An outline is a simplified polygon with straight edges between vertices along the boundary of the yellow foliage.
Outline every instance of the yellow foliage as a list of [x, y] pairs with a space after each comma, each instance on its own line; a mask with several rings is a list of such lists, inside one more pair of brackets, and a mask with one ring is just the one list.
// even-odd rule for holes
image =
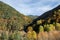
[[36, 39], [37, 38], [36, 33], [35, 31], [29, 31], [27, 32], [27, 36], [30, 40], [31, 38]]
[[38, 20], [37, 23], [37, 24], [41, 24], [42, 22], [42, 20]]
[[28, 28], [27, 36], [29, 39], [33, 39], [31, 38], [36, 39], [36, 32], [32, 30], [34, 29], [30, 26]]
[[33, 29], [30, 25], [28, 28], [28, 31], [32, 31]]
[[60, 12], [60, 9], [57, 11]]
[[32, 36], [35, 40], [37, 37], [35, 36], [37, 36], [35, 31], [32, 32]]
[[27, 36], [29, 39], [32, 38], [32, 34], [31, 31], [28, 31], [27, 34]]
[[43, 26], [40, 26], [39, 28], [39, 32], [43, 32], [44, 30]]
[[49, 24], [51, 20], [51, 19], [49, 17], [48, 22]]
[[51, 31], [55, 30], [55, 26], [52, 24], [50, 24], [50, 28], [53, 30]]
[[56, 29], [59, 30], [60, 30], [60, 23], [56, 23]]

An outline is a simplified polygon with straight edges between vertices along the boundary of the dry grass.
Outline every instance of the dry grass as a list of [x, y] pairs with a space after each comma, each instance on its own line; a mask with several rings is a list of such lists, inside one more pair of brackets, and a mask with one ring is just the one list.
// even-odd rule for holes
[[60, 31], [52, 31], [48, 32], [40, 32], [38, 35], [38, 40], [60, 40]]
[[[27, 36], [26, 36], [27, 34], [24, 32], [21, 31], [21, 34], [19, 30], [20, 35], [22, 35], [22, 36], [20, 36], [21, 39], [19, 39], [19, 40], [60, 40], [60, 31], [40, 32], [37, 37], [37, 39], [28, 39]], [[11, 33], [7, 31], [0, 31], [0, 40], [18, 40], [18, 39], [9, 39], [10, 35], [12, 35], [12, 32]], [[3, 39], [1, 37], [3, 37], [3, 36], [1, 36], [2, 35], [2, 33], [7, 33], [5, 34], [5, 38]], [[24, 36], [24, 35], [26, 35]], [[18, 36], [19, 36], [19, 35]], [[6, 38], [6, 39], [5, 39]]]

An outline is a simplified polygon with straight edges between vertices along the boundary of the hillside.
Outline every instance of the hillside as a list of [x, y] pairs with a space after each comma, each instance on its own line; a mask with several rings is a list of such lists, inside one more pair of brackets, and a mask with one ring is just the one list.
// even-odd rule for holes
[[8, 5], [0, 1], [0, 30], [19, 30], [25, 26], [23, 25], [29, 24], [31, 22], [31, 18], [22, 14], [17, 11], [15, 11], [17, 10]]
[[[51, 10], [44, 13], [40, 16], [37, 18], [33, 20], [33, 22], [28, 25], [27, 25], [25, 29], [27, 29], [29, 26], [33, 27], [33, 29], [37, 32], [39, 32], [39, 28], [41, 25], [44, 29], [44, 31], [49, 31], [47, 30], [48, 28], [47, 29], [48, 25], [50, 28], [51, 25], [55, 27], [55, 30], [60, 30], [60, 5]], [[49, 29], [50, 30], [53, 28]], [[45, 27], [46, 25], [46, 29]], [[25, 30], [25, 31], [26, 31], [27, 30]]]
[[29, 15], [27, 16], [33, 19], [35, 19], [39, 16], [35, 15]]

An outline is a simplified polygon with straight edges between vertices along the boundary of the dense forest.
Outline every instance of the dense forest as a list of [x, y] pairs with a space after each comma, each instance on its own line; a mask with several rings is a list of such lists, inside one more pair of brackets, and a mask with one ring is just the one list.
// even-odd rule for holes
[[9, 5], [4, 3], [0, 1], [0, 40], [60, 40], [60, 6], [57, 7], [49, 11], [38, 17], [39, 16], [26, 16], [22, 14], [15, 9], [10, 6]]

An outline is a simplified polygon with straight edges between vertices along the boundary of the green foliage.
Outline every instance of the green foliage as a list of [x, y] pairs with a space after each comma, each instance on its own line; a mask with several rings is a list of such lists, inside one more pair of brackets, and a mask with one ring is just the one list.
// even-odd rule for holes
[[2, 32], [1, 35], [1, 40], [8, 40], [8, 36], [9, 37], [7, 33], [6, 32]]
[[20, 40], [20, 35], [18, 31], [14, 33], [14, 40]]

